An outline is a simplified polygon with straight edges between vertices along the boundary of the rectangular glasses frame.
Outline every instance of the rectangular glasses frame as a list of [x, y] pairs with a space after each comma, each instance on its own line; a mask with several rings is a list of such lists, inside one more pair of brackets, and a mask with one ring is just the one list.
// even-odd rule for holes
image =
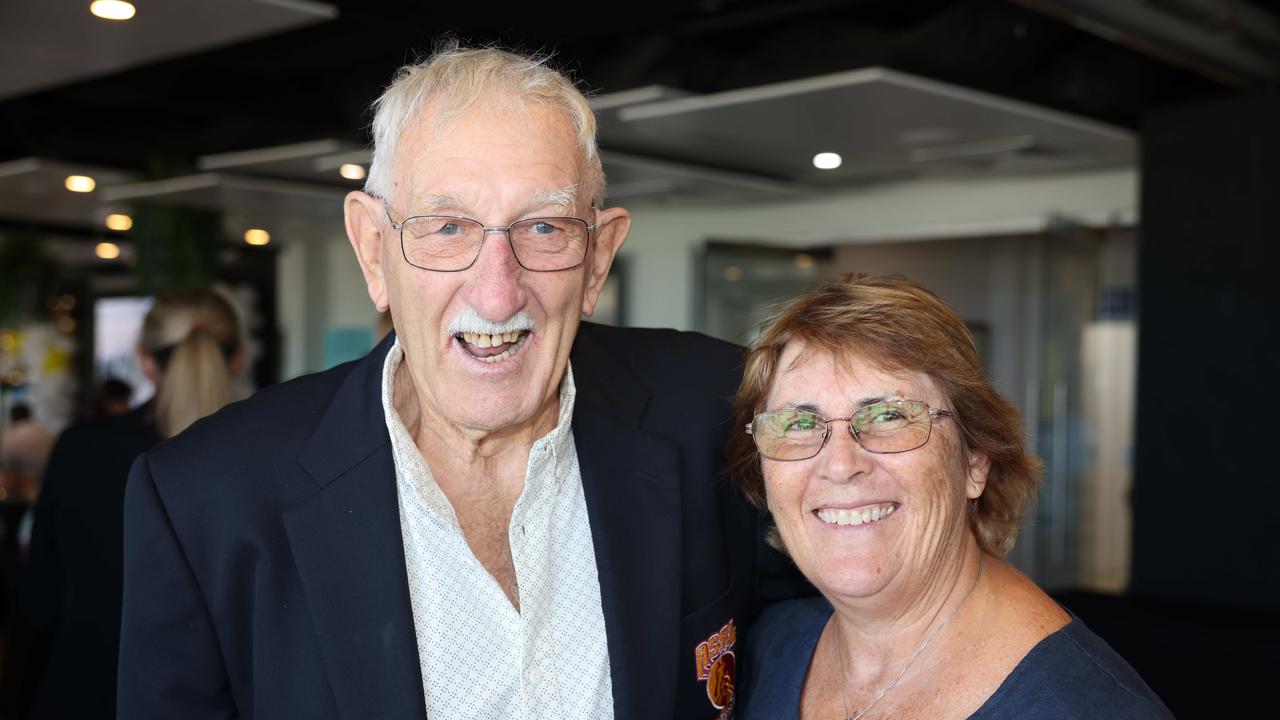
[[[473, 218], [448, 215], [412, 215], [397, 223], [390, 214], [389, 208], [384, 200], [384, 212], [391, 227], [399, 231], [402, 256], [408, 264], [415, 268], [436, 272], [462, 272], [473, 266], [483, 249], [483, 241], [477, 246], [475, 255], [466, 266], [452, 269], [427, 268], [410, 261], [405, 247], [404, 228], [410, 221], [420, 218], [436, 218], [466, 221], [480, 225], [484, 239], [490, 234], [499, 233], [504, 234], [515, 258], [521, 267], [532, 272], [556, 272], [576, 268], [584, 262], [590, 246], [591, 238], [598, 226], [581, 218], [570, 216], [543, 216], [519, 219], [506, 226], [487, 226]], [[511, 237], [511, 230], [516, 224], [541, 220], [572, 220], [583, 223], [587, 230], [587, 241], [583, 249], [583, 255], [576, 263], [563, 267], [547, 269], [530, 268], [522, 261]], [[597, 206], [593, 204], [589, 209], [596, 210]]]

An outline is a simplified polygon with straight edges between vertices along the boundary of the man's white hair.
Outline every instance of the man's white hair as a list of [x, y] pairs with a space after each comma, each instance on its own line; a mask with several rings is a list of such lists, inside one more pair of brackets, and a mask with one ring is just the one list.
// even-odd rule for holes
[[373, 104], [372, 143], [372, 160], [364, 191], [383, 199], [389, 199], [397, 145], [404, 130], [427, 104], [436, 103], [436, 128], [463, 113], [479, 100], [495, 95], [520, 106], [526, 103], [543, 104], [561, 109], [575, 127], [587, 174], [584, 185], [589, 202], [600, 205], [605, 192], [605, 180], [596, 142], [596, 121], [588, 100], [569, 78], [551, 67], [549, 56], [525, 56], [494, 48], [464, 48], [452, 44], [420, 62], [400, 68], [391, 83]]

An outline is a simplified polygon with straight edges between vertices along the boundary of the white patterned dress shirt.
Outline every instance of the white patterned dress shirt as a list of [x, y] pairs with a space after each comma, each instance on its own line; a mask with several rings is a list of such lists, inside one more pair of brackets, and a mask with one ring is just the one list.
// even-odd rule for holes
[[387, 355], [382, 380], [382, 401], [393, 450], [405, 558], [427, 714], [431, 720], [496, 720], [510, 718], [558, 720], [613, 719], [612, 687], [597, 568], [571, 423], [576, 393], [570, 368], [561, 384], [559, 418], [555, 429], [535, 442], [530, 453], [523, 490], [515, 505], [507, 534], [518, 585], [520, 611], [515, 609], [497, 582], [471, 552], [452, 507], [392, 405], [393, 379], [404, 355], [398, 340]]

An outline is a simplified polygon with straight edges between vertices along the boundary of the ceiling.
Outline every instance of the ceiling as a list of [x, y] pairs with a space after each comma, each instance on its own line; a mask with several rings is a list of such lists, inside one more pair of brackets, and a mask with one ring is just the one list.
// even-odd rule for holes
[[[356, 184], [337, 177], [337, 164], [365, 160], [367, 106], [398, 67], [444, 36], [550, 52], [594, 93], [613, 198], [652, 202], [756, 200], [931, 173], [1014, 173], [1134, 163], [1143, 114], [1168, 105], [1241, 92], [1273, 92], [1280, 78], [1280, 1], [1198, 0], [792, 0], [675, 0], [571, 6], [530, 4], [495, 12], [491, 5], [390, 0], [218, 0], [135, 0], [139, 16], [123, 24], [89, 17], [85, 2], [7, 3], [0, 7], [0, 224], [95, 225], [109, 208], [145, 198], [210, 206], [248, 218], [336, 211], [335, 197]], [[97, 192], [75, 199], [60, 188], [62, 171], [91, 166], [103, 174]], [[837, 150], [847, 159], [838, 171], [816, 171], [809, 160], [821, 150]]]
[[90, 3], [57, 0], [50, 2], [11, 2], [0, 6], [0, 66], [13, 71], [0, 75], [0, 99], [13, 98], [39, 91], [96, 78], [198, 52], [292, 30], [336, 17], [338, 9], [330, 5], [297, 0], [285, 3], [248, 0], [220, 0], [217, 4], [195, 0], [165, 0], [161, 2], [138, 2], [143, 11], [127, 22], [104, 21], [86, 11]]

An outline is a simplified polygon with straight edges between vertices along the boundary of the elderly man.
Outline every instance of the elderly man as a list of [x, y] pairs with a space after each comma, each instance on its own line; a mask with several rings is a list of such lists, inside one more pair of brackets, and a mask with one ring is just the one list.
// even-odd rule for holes
[[606, 207], [591, 107], [571, 82], [539, 61], [498, 51], [454, 49], [402, 70], [376, 105], [373, 164], [366, 189], [346, 198], [346, 228], [375, 306], [391, 311], [396, 331], [360, 361], [263, 391], [144, 456], [135, 464], [126, 505], [126, 574], [119, 688], [121, 718], [189, 718], [714, 718], [732, 715], [736, 650], [769, 580], [755, 516], [720, 483], [730, 398], [738, 382], [738, 349], [691, 333], [613, 329], [579, 322], [592, 311], [631, 221], [626, 210]]

